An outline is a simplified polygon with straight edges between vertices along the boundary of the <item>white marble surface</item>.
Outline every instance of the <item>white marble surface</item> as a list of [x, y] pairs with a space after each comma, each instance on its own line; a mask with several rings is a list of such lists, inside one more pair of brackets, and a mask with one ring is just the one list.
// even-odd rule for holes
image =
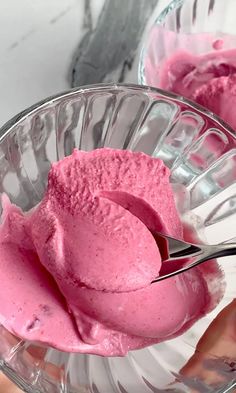
[[68, 87], [67, 74], [71, 59], [79, 38], [82, 28], [82, 16], [79, 11], [78, 0], [20, 0], [10, 0], [6, 2], [1, 1], [0, 8], [0, 51], [1, 55], [0, 60], [0, 125], [21, 110], [46, 96], [64, 89]]
[[[20, 111], [43, 98], [66, 89], [70, 87], [69, 72], [76, 49], [84, 33], [86, 22], [84, 18], [84, 10], [87, 0], [10, 0], [6, 1], [0, 0], [0, 126]], [[93, 22], [95, 24], [103, 5], [104, 0], [90, 0]], [[137, 58], [132, 70], [127, 74], [126, 81], [137, 82]], [[157, 12], [167, 4], [169, 0], [159, 0]]]

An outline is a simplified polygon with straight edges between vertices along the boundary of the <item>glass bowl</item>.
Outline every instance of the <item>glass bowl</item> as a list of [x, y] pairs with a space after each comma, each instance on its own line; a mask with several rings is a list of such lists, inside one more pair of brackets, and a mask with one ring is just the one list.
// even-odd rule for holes
[[[230, 240], [235, 234], [236, 194], [236, 138], [226, 125], [203, 109], [181, 98], [157, 89], [132, 85], [97, 85], [70, 91], [45, 100], [16, 116], [0, 130], [0, 192], [6, 192], [12, 201], [26, 210], [36, 205], [42, 198], [47, 182], [47, 176], [51, 164], [72, 152], [74, 148], [89, 150], [103, 146], [140, 151], [162, 159], [171, 170], [171, 179], [181, 220], [193, 225], [201, 241], [216, 243]], [[220, 259], [220, 265], [225, 277], [226, 287], [221, 301], [213, 311], [193, 325], [186, 333], [174, 339], [141, 350], [133, 351], [123, 358], [105, 358], [93, 355], [65, 353], [36, 343], [23, 341], [9, 333], [4, 327], [0, 327], [0, 367], [5, 374], [26, 392], [41, 393], [103, 393], [198, 392], [228, 392], [236, 386], [236, 352], [235, 348], [236, 294], [235, 282], [236, 276], [236, 262], [234, 256]], [[207, 284], [222, 285], [220, 281]]]
[[222, 49], [236, 49], [236, 28], [235, 19], [236, 5], [234, 0], [173, 0], [156, 18], [154, 23], [147, 34], [140, 57], [139, 68], [139, 83], [156, 87], [162, 87], [160, 82], [160, 70], [164, 62], [178, 50], [183, 50], [191, 55], [202, 55]]

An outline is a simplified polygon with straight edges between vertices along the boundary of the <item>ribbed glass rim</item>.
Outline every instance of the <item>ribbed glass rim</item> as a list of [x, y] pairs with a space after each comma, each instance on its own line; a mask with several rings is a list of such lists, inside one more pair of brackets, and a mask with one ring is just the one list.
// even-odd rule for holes
[[[24, 120], [39, 110], [44, 108], [48, 105], [61, 100], [62, 99], [72, 97], [80, 93], [82, 94], [88, 92], [96, 92], [109, 91], [112, 89], [132, 90], [147, 94], [151, 93], [156, 94], [165, 99], [170, 99], [178, 104], [184, 104], [195, 111], [202, 116], [206, 117], [217, 124], [231, 134], [235, 139], [236, 137], [235, 131], [225, 122], [219, 117], [202, 106], [184, 97], [155, 87], [151, 87], [146, 85], [130, 84], [129, 83], [125, 84], [107, 83], [109, 84], [99, 84], [87, 85], [67, 90], [48, 97], [36, 103], [24, 110], [20, 112], [4, 124], [0, 129], [0, 144], [4, 138], [9, 135], [13, 128], [18, 125]], [[186, 0], [175, 0], [171, 3], [180, 3]]]
[[163, 24], [164, 21], [166, 17], [169, 13], [174, 11], [178, 8], [181, 7], [186, 0], [172, 0], [164, 9], [158, 16], [155, 20], [154, 24]]
[[[171, 13], [183, 5], [183, 3], [187, 0], [172, 0], [157, 17], [151, 27], [151, 30], [154, 25], [163, 25], [164, 22], [166, 17]], [[145, 72], [145, 68], [144, 59], [147, 51], [145, 43], [144, 43], [141, 50], [140, 54], [138, 72], [138, 80], [140, 84], [145, 85], [146, 85]]]

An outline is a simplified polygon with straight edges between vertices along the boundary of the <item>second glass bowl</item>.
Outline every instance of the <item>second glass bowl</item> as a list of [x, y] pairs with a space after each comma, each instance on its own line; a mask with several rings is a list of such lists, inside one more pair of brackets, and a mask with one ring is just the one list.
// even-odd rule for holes
[[141, 53], [139, 67], [139, 82], [144, 85], [148, 85], [156, 87], [160, 87], [159, 71], [164, 62], [178, 50], [182, 49], [193, 55], [201, 55], [221, 49], [226, 50], [236, 48], [236, 30], [235, 17], [236, 7], [235, 0], [173, 0], [163, 11], [160, 15], [157, 15], [155, 22], [148, 33]]

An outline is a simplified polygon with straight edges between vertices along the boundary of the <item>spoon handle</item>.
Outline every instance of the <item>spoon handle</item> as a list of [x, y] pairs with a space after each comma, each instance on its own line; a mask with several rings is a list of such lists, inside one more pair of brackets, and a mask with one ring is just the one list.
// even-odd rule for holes
[[164, 261], [161, 268], [159, 275], [152, 283], [168, 278], [172, 277], [176, 275], [187, 271], [195, 267], [204, 262], [214, 259], [223, 257], [228, 256], [236, 255], [236, 243], [226, 243], [228, 244], [210, 245], [193, 245], [189, 244], [189, 247], [177, 252], [171, 253], [170, 258]]
[[236, 244], [234, 243], [230, 243], [226, 244], [220, 244], [212, 246], [207, 246], [205, 249], [205, 253], [207, 253], [206, 257], [207, 259], [206, 260], [223, 257], [236, 255]]

